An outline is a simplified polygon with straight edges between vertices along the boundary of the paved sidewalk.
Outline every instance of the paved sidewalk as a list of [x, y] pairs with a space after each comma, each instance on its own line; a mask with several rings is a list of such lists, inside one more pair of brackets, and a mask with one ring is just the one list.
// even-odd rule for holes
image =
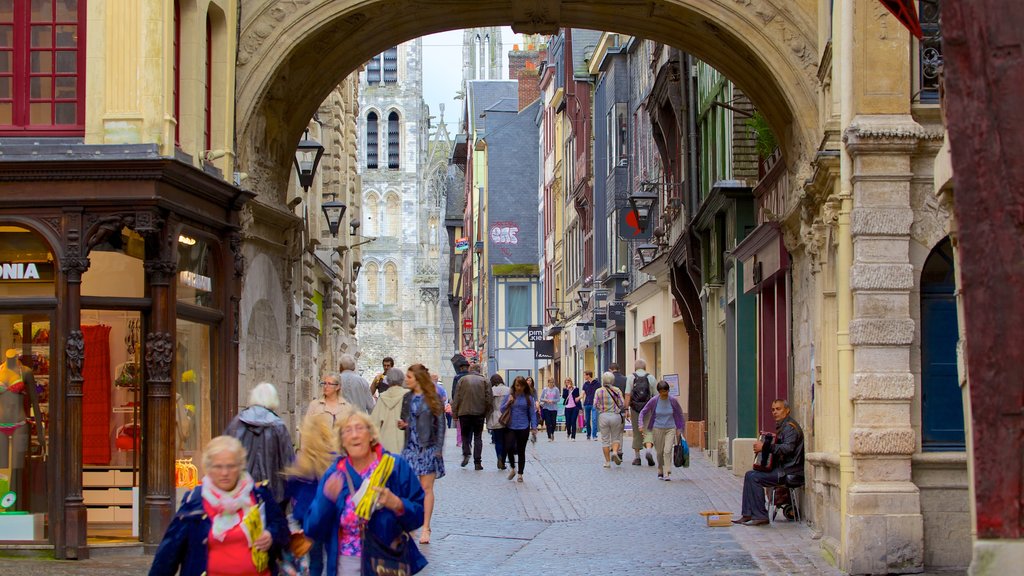
[[[449, 576], [470, 575], [512, 576], [530, 574], [701, 575], [840, 575], [826, 562], [808, 526], [781, 521], [772, 526], [708, 528], [698, 511], [712, 509], [739, 511], [741, 480], [695, 453], [690, 468], [676, 471], [672, 482], [657, 481], [655, 468], [630, 466], [630, 453], [622, 466], [603, 469], [600, 443], [581, 439], [570, 443], [562, 432], [553, 443], [542, 436], [528, 448], [524, 483], [509, 482], [496, 468], [492, 445], [485, 445], [484, 472], [460, 467], [461, 451], [454, 446], [454, 434], [449, 435], [446, 452], [447, 476], [437, 482], [437, 505], [433, 522], [432, 544], [421, 547], [431, 561], [424, 574]], [[106, 556], [78, 562], [0, 557], [0, 576], [146, 574], [151, 558], [135, 556]]]

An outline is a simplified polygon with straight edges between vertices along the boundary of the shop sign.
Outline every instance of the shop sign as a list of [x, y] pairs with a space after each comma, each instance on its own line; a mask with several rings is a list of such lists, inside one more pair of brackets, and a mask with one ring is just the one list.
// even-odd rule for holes
[[190, 271], [179, 271], [179, 281], [181, 285], [205, 292], [212, 292], [212, 278]]
[[0, 264], [0, 281], [11, 282], [36, 282], [53, 281], [53, 264], [49, 262], [4, 262]]
[[469, 247], [469, 241], [468, 237], [462, 237], [455, 240], [455, 254], [461, 254], [467, 251]]
[[478, 358], [478, 354], [477, 350], [473, 349], [465, 349], [462, 353], [465, 358], [471, 362], [475, 362]]
[[528, 327], [528, 342], [535, 342], [544, 339], [544, 331], [543, 326], [538, 326], [532, 325]]
[[642, 335], [645, 337], [652, 335], [656, 332], [655, 319], [655, 315], [643, 320], [642, 325]]
[[473, 328], [473, 322], [472, 318], [464, 318], [462, 324], [463, 330], [472, 330]]
[[554, 360], [554, 339], [548, 339], [546, 340], [539, 340], [534, 342], [534, 359], [541, 359]]

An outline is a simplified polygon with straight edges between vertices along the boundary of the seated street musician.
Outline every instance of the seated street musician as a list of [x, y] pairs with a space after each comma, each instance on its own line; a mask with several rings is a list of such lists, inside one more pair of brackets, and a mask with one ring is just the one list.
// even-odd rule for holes
[[771, 404], [772, 414], [776, 422], [776, 432], [774, 441], [767, 449], [762, 441], [755, 442], [753, 446], [757, 459], [763, 449], [770, 450], [774, 465], [770, 471], [750, 470], [744, 476], [742, 507], [742, 515], [732, 522], [752, 526], [768, 525], [769, 520], [765, 502], [765, 489], [785, 484], [784, 479], [787, 475], [804, 476], [804, 437], [801, 427], [790, 415], [789, 401], [778, 399]]

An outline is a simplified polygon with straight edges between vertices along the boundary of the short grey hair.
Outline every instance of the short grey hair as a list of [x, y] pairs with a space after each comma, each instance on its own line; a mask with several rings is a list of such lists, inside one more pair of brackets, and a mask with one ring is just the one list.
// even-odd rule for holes
[[615, 374], [611, 372], [604, 372], [601, 378], [602, 384], [606, 386], [610, 386], [614, 384], [615, 380]]
[[249, 394], [249, 405], [261, 406], [275, 412], [280, 405], [278, 393], [275, 386], [268, 382], [261, 382], [252, 389]]
[[339, 358], [339, 366], [341, 371], [354, 371], [356, 367], [356, 362], [355, 357], [350, 354], [342, 354]]
[[645, 360], [641, 359], [637, 359], [634, 363], [634, 368], [637, 370], [642, 370], [640, 369], [646, 370], [647, 365], [646, 364]]
[[787, 399], [778, 398], [774, 400], [773, 400], [772, 404], [778, 403], [782, 405], [785, 409], [789, 409], [791, 408], [789, 403]]
[[238, 439], [231, 436], [223, 435], [211, 439], [207, 444], [202, 456], [202, 463], [204, 472], [208, 470], [214, 456], [222, 453], [229, 452], [236, 454], [240, 467], [244, 469], [247, 464], [247, 451]]
[[401, 369], [392, 367], [385, 374], [384, 380], [389, 387], [394, 386], [402, 386], [404, 382], [405, 374]]

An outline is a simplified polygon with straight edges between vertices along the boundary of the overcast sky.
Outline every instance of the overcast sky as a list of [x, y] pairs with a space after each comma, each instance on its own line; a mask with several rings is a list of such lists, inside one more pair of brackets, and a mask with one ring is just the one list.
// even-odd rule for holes
[[[422, 38], [423, 54], [423, 72], [424, 98], [430, 109], [430, 114], [435, 117], [431, 125], [436, 126], [440, 120], [439, 104], [445, 103], [444, 120], [452, 136], [457, 132], [462, 101], [453, 99], [461, 86], [462, 74], [462, 50], [463, 30], [455, 30], [426, 36]], [[503, 41], [501, 61], [502, 65], [500, 79], [507, 79], [508, 60], [507, 55], [517, 41], [521, 40], [521, 36], [512, 32], [510, 27], [502, 28]]]

